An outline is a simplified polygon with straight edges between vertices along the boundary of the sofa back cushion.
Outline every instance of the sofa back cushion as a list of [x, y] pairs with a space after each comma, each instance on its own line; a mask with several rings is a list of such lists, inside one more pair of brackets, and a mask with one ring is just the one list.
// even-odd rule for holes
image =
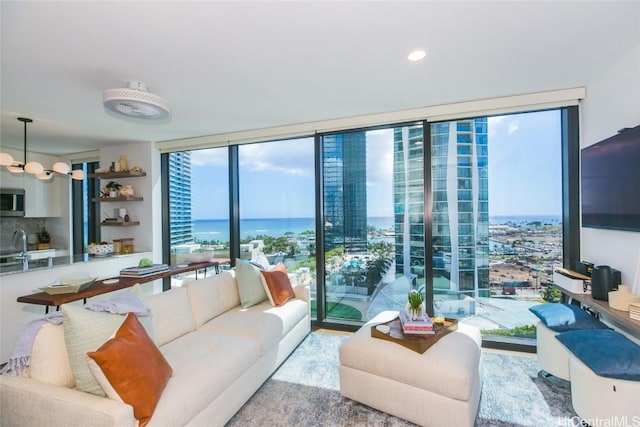
[[240, 301], [237, 284], [233, 273], [229, 271], [225, 271], [209, 277], [189, 282], [183, 285], [187, 290], [196, 328], [200, 328], [205, 323], [211, 319], [239, 305]]
[[65, 345], [63, 324], [57, 325], [50, 323], [45, 323], [39, 330], [34, 340], [31, 351], [31, 356], [29, 370], [29, 376], [38, 381], [51, 384], [71, 388], [75, 386], [75, 379], [69, 361], [67, 350]]
[[95, 350], [107, 340], [120, 326], [124, 320], [124, 315], [90, 311], [80, 306], [69, 304], [64, 304], [60, 307], [63, 314], [64, 339], [69, 359], [70, 366], [76, 382], [76, 389], [86, 392], [102, 396], [106, 395], [89, 370], [86, 361], [86, 353]]
[[240, 259], [236, 259], [235, 273], [238, 286], [239, 297], [243, 308], [248, 308], [267, 300], [267, 295], [264, 289], [261, 272], [259, 268], [249, 262], [244, 261]]
[[187, 290], [183, 287], [173, 288], [165, 292], [144, 297], [143, 301], [151, 311], [153, 319], [153, 329], [155, 342], [159, 346], [171, 341], [185, 334], [195, 330], [195, 321], [192, 313]]

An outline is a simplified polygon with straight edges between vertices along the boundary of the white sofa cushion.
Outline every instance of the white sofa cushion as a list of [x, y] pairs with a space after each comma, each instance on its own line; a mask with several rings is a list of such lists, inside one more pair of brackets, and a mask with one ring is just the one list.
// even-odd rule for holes
[[178, 426], [187, 424], [257, 362], [258, 358], [258, 346], [256, 342], [242, 337], [221, 335], [197, 331], [183, 336], [161, 347], [161, 351], [173, 369], [173, 374], [165, 389], [148, 426]]
[[264, 355], [303, 319], [308, 315], [309, 307], [306, 301], [291, 299], [282, 306], [273, 307], [268, 300], [247, 309], [239, 307], [228, 311], [203, 325], [199, 330], [205, 332], [211, 332], [249, 338], [257, 342], [260, 347], [260, 356]]
[[253, 265], [240, 259], [236, 259], [235, 276], [237, 281], [240, 300], [243, 308], [247, 308], [260, 303], [268, 299], [264, 289], [262, 276], [259, 269]]
[[72, 372], [64, 339], [64, 329], [62, 324], [58, 325], [45, 322], [39, 330], [32, 345], [30, 365], [29, 368], [29, 376], [34, 379], [42, 382], [70, 388], [75, 386], [75, 380]]
[[102, 312], [93, 312], [82, 307], [64, 303], [61, 307], [63, 318], [64, 339], [68, 354], [71, 368], [74, 375], [77, 389], [102, 396], [107, 396], [94, 378], [89, 369], [86, 362], [86, 353], [97, 349], [118, 329], [124, 320], [124, 316]]
[[165, 292], [144, 297], [143, 301], [150, 309], [152, 313], [153, 333], [156, 344], [160, 346], [196, 329], [195, 322], [191, 309], [187, 289], [181, 287], [171, 289]]
[[187, 290], [196, 328], [200, 328], [204, 323], [217, 316], [240, 304], [236, 281], [232, 273], [227, 270], [218, 274], [202, 279], [191, 281], [183, 285]]

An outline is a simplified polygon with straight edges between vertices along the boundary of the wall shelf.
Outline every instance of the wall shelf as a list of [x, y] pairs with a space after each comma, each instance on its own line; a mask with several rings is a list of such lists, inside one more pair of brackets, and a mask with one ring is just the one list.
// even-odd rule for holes
[[124, 202], [139, 201], [143, 201], [143, 197], [135, 196], [120, 196], [116, 197], [108, 197], [92, 198], [92, 202], [98, 202], [96, 203], [105, 202]]
[[120, 178], [137, 177], [141, 177], [146, 176], [146, 172], [142, 172], [136, 173], [129, 171], [127, 172], [110, 172], [96, 173], [88, 174], [89, 178], [110, 179]]
[[140, 224], [140, 222], [138, 221], [121, 222], [115, 221], [104, 221], [102, 223], [101, 221], [101, 226], [124, 227], [135, 226], [136, 226]]

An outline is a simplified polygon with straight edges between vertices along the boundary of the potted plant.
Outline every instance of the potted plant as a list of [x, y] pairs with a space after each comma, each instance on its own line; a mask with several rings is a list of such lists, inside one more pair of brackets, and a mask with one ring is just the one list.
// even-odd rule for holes
[[117, 197], [119, 193], [120, 188], [122, 188], [122, 185], [114, 181], [110, 181], [105, 187], [108, 191], [109, 197]]
[[42, 231], [41, 231], [36, 234], [38, 241], [37, 249], [48, 249], [50, 246], [50, 235], [46, 229], [47, 228], [43, 228]]
[[424, 299], [423, 295], [416, 289], [412, 289], [408, 294], [408, 301], [406, 305], [407, 314], [410, 320], [421, 320], [423, 317], [425, 312]]

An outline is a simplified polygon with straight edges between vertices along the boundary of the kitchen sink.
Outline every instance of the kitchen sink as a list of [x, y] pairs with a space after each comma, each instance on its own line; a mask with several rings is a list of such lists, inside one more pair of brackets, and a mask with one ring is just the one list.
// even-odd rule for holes
[[[22, 253], [14, 251], [7, 251], [0, 254], [0, 272], [15, 271], [25, 271], [25, 267], [21, 258]], [[44, 249], [42, 250], [31, 250], [26, 252], [28, 259], [28, 265], [26, 269], [27, 270], [37, 266], [41, 266], [42, 261], [43, 262], [50, 267], [53, 265], [53, 259], [56, 255], [56, 249]]]

